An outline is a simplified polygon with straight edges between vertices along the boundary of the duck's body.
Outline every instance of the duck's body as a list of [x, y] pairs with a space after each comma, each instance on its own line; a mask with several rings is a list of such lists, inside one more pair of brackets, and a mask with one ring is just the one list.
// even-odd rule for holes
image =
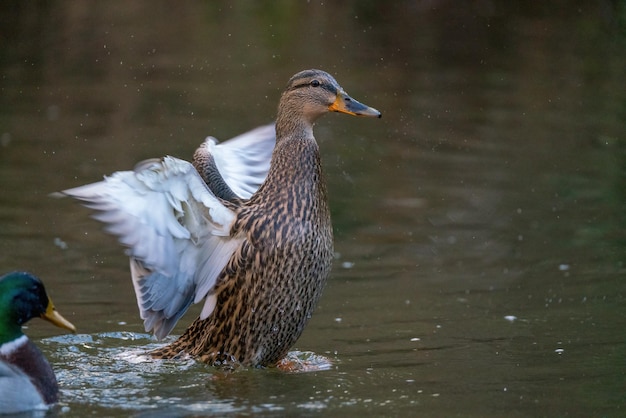
[[0, 413], [12, 413], [44, 408], [58, 401], [58, 384], [52, 368], [39, 349], [21, 332], [21, 326], [30, 319], [39, 316], [61, 327], [75, 332], [75, 327], [56, 312], [39, 279], [27, 273], [16, 272], [0, 277]]
[[[293, 76], [280, 100], [276, 124], [276, 141], [267, 175], [258, 189], [248, 198], [234, 191], [237, 187], [226, 186], [229, 175], [218, 169], [208, 147], [199, 149], [194, 157], [195, 170], [189, 163], [169, 158], [159, 163], [152, 162], [140, 172], [117, 173], [116, 179], [65, 191], [102, 211], [98, 218], [108, 223], [110, 227], [130, 249], [132, 274], [142, 317], [148, 330], [153, 329], [158, 338], [166, 335], [191, 302], [206, 299], [201, 315], [176, 342], [153, 353], [157, 357], [172, 357], [189, 354], [212, 364], [234, 362], [246, 365], [273, 365], [281, 359], [301, 334], [319, 299], [330, 270], [333, 254], [332, 228], [318, 146], [313, 136], [312, 125], [317, 118], [328, 111], [338, 111], [355, 115], [380, 116], [379, 112], [352, 100], [328, 73], [309, 69]], [[154, 200], [166, 201], [172, 218], [155, 214], [168, 212], [155, 209]], [[171, 250], [154, 249], [154, 242], [146, 235], [165, 242], [161, 247]], [[141, 195], [139, 204], [127, 203], [128, 199], [135, 200]], [[145, 198], [155, 191], [157, 199]]]
[[[267, 180], [251, 198], [235, 209], [235, 220], [231, 228], [231, 236], [241, 236], [243, 240], [219, 278], [215, 290], [217, 298], [214, 312], [206, 319], [197, 319], [177, 341], [158, 352], [157, 356], [168, 357], [188, 353], [211, 363], [234, 360], [246, 364], [271, 365], [280, 360], [301, 334], [316, 305], [330, 271], [333, 253], [332, 228], [324, 183], [318, 180], [322, 178], [316, 142], [309, 138], [291, 138], [280, 140], [276, 147]], [[298, 170], [285, 171], [277, 168], [286, 164], [297, 166]]]

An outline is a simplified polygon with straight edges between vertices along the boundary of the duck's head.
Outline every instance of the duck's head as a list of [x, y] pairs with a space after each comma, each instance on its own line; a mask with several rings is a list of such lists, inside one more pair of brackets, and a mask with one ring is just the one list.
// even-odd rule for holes
[[39, 317], [50, 322], [59, 327], [75, 332], [75, 326], [57, 312], [40, 279], [28, 273], [22, 272], [13, 272], [0, 277], [0, 344], [14, 340], [22, 335], [21, 326], [32, 318]]
[[356, 116], [381, 117], [381, 113], [377, 110], [361, 103], [350, 97], [330, 74], [316, 69], [310, 69], [298, 73], [291, 77], [281, 98], [279, 109], [279, 120], [282, 113], [292, 114], [297, 113], [311, 124], [320, 116], [328, 112], [339, 112]]

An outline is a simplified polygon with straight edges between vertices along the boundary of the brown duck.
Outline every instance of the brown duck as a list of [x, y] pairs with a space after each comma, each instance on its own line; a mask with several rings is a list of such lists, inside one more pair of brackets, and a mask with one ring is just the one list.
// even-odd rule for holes
[[187, 354], [212, 364], [273, 365], [282, 359], [301, 334], [319, 299], [330, 271], [333, 255], [332, 228], [318, 146], [313, 135], [313, 122], [326, 112], [338, 112], [361, 116], [380, 117], [381, 113], [349, 97], [331, 75], [319, 70], [307, 70], [296, 74], [289, 81], [279, 103], [274, 135], [272, 126], [263, 127], [218, 145], [211, 137], [195, 152], [193, 164], [172, 157], [142, 162], [132, 171], [118, 172], [101, 182], [64, 191], [97, 211], [95, 215], [128, 248], [133, 283], [141, 316], [147, 331], [153, 331], [159, 340], [167, 335], [192, 302], [205, 301], [200, 317], [174, 342], [152, 353], [157, 358], [172, 358]]

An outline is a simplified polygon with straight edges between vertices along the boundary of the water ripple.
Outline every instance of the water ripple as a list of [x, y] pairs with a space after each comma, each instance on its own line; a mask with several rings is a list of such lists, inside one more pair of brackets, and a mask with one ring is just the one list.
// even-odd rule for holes
[[[244, 405], [233, 396], [220, 394], [220, 386], [228, 388], [242, 379], [231, 379], [233, 374], [257, 373], [258, 369], [239, 368], [226, 370], [211, 367], [190, 358], [173, 360], [152, 359], [147, 353], [165, 343], [155, 341], [150, 335], [127, 332], [110, 332], [112, 333], [66, 335], [49, 338], [40, 341], [55, 369], [61, 390], [61, 409], [75, 413], [82, 408], [140, 412], [149, 411], [167, 416], [196, 412], [219, 414], [248, 410], [250, 405]], [[294, 372], [302, 372], [328, 370], [332, 364], [327, 358], [308, 352], [295, 351], [288, 354], [283, 370], [267, 370], [266, 373], [290, 374]], [[269, 403], [254, 407], [260, 411], [276, 411], [277, 405]], [[164, 342], [172, 341], [176, 337], [171, 337]]]

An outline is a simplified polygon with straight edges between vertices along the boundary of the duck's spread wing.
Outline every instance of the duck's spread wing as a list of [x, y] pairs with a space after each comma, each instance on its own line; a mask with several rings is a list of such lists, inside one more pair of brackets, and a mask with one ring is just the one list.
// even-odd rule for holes
[[106, 224], [106, 230], [117, 236], [131, 258], [131, 273], [141, 317], [148, 332], [152, 330], [159, 340], [167, 335], [192, 302], [198, 302], [208, 295], [202, 315], [208, 316], [214, 306], [214, 296], [209, 295], [220, 273], [240, 243], [240, 239], [230, 237], [230, 230], [235, 214], [213, 195], [190, 163], [171, 157], [160, 160], [149, 160], [139, 164], [134, 171], [117, 172], [103, 181], [63, 191], [63, 194], [74, 197], [96, 211], [94, 218]]
[[275, 127], [274, 123], [262, 126], [218, 144], [214, 137], [208, 137], [200, 147], [212, 155], [216, 166], [223, 179], [235, 194], [241, 198], [247, 199], [258, 189], [265, 179], [269, 170], [270, 162], [275, 145]]

